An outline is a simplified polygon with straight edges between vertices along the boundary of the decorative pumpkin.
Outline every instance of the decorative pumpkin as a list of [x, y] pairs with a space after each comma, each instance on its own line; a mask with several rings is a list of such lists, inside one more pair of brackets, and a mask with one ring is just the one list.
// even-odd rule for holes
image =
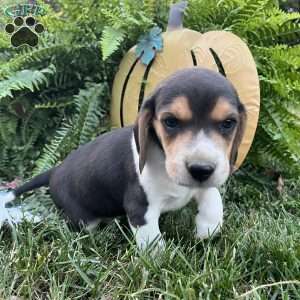
[[154, 89], [158, 83], [177, 70], [188, 67], [197, 66], [217, 71], [223, 74], [235, 87], [242, 103], [244, 104], [247, 111], [247, 123], [245, 133], [241, 144], [239, 148], [237, 160], [235, 165], [236, 169], [241, 165], [249, 150], [253, 140], [258, 121], [260, 102], [259, 80], [254, 60], [246, 44], [238, 37], [230, 32], [220, 31], [213, 31], [202, 34], [182, 27], [182, 17], [185, 3], [179, 3], [171, 7], [167, 32], [162, 34], [163, 40], [163, 48], [161, 52], [158, 52], [148, 65], [143, 64], [140, 57], [135, 56], [136, 46], [129, 50], [123, 59], [114, 80], [112, 95], [111, 112], [112, 127], [120, 127], [129, 125], [134, 123], [141, 105], [144, 100]]

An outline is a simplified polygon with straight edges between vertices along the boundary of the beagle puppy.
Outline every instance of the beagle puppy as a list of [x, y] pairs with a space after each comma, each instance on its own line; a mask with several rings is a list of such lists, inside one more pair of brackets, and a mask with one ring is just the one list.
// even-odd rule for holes
[[196, 219], [196, 236], [203, 239], [219, 230], [223, 220], [223, 206], [218, 187], [223, 184], [232, 171], [244, 130], [246, 117], [246, 112], [234, 88], [226, 78], [216, 72], [196, 67], [183, 69], [173, 74], [160, 84], [142, 106], [135, 124], [124, 128], [114, 130], [101, 136], [71, 152], [61, 164], [42, 174], [7, 194], [6, 200], [9, 201], [26, 192], [42, 186], [49, 186], [52, 197], [55, 203], [73, 223], [79, 225], [94, 226], [104, 218], [112, 218], [122, 215], [126, 215], [139, 248], [144, 249], [150, 243], [157, 239], [160, 247], [164, 245], [159, 226], [159, 218], [162, 213], [182, 208], [193, 199], [197, 202], [198, 212]]

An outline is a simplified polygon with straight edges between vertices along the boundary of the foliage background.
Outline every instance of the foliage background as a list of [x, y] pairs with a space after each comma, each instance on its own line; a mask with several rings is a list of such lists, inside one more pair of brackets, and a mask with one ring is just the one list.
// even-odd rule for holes
[[[0, 177], [6, 180], [11, 180], [15, 177], [27, 178], [55, 165], [80, 144], [86, 142], [108, 128], [108, 107], [112, 82], [123, 54], [137, 41], [139, 36], [156, 24], [165, 30], [166, 26], [169, 6], [172, 0], [149, 1], [127, 0], [97, 1], [89, 0], [82, 2], [66, 0], [49, 4], [41, 3], [47, 10], [47, 15], [39, 19], [47, 28], [37, 48], [22, 47], [15, 49], [10, 46], [9, 36], [1, 29], [0, 36]], [[243, 38], [248, 44], [255, 58], [260, 76], [262, 105], [259, 124], [254, 144], [242, 171], [253, 172], [253, 166], [257, 170], [287, 176], [298, 176], [300, 172], [300, 123], [299, 119], [300, 101], [300, 48], [295, 43], [300, 35], [299, 13], [288, 14], [279, 9], [276, 1], [266, 0], [244, 1], [240, 0], [212, 1], [204, 1], [190, 0], [188, 10], [185, 17], [185, 27], [203, 32], [211, 30], [226, 30], [231, 31]], [[2, 29], [10, 19], [2, 15], [1, 19]], [[4, 7], [17, 1], [6, 1]]]
[[[122, 56], [137, 40], [139, 36], [156, 24], [165, 29], [170, 1], [140, 1], [136, 0], [124, 1], [95, 1], [89, 0], [82, 2], [67, 0], [49, 4], [41, 3], [47, 10], [47, 15], [39, 19], [48, 29], [41, 37], [38, 48], [23, 47], [15, 49], [10, 46], [9, 36], [1, 29], [0, 34], [0, 179], [11, 180], [16, 177], [27, 178], [39, 173], [62, 160], [71, 150], [109, 128], [108, 107], [112, 82]], [[300, 124], [299, 117], [300, 103], [299, 99], [300, 83], [300, 49], [294, 42], [300, 37], [299, 13], [287, 14], [278, 8], [278, 2], [267, 0], [244, 1], [238, 0], [216, 1], [203, 1], [191, 0], [185, 18], [185, 26], [201, 32], [212, 30], [229, 30], [243, 38], [248, 44], [255, 58], [259, 72], [261, 85], [262, 106], [259, 125], [254, 144], [244, 166], [239, 174], [244, 173], [257, 175], [254, 170], [278, 176], [279, 173], [287, 177], [299, 175]], [[1, 14], [2, 29], [10, 19]], [[4, 7], [17, 1], [6, 1]]]

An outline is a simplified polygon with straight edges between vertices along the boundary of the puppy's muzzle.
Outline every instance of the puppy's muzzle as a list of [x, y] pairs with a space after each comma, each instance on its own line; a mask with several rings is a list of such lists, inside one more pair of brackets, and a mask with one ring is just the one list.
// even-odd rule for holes
[[203, 164], [195, 163], [193, 164], [187, 165], [187, 168], [189, 172], [193, 178], [194, 179], [200, 182], [203, 182], [209, 179], [209, 178], [213, 173], [215, 169], [215, 166], [211, 164]]

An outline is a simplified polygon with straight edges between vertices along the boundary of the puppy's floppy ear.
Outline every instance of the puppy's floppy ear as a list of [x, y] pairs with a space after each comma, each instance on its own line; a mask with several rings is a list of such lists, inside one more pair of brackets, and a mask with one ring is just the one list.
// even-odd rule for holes
[[234, 165], [236, 161], [238, 154], [238, 149], [240, 145], [244, 134], [247, 118], [247, 116], [245, 108], [243, 104], [239, 101], [238, 112], [239, 110], [239, 120], [238, 125], [233, 142], [231, 151], [230, 156], [230, 165], [231, 173], [233, 173], [234, 169]]
[[148, 98], [144, 103], [142, 106], [136, 121], [133, 129], [134, 131], [134, 136], [137, 149], [139, 153], [139, 168], [141, 174], [146, 161], [147, 142], [148, 144], [149, 134], [149, 128], [151, 127], [153, 116], [154, 118], [155, 104], [155, 96], [154, 94]]

